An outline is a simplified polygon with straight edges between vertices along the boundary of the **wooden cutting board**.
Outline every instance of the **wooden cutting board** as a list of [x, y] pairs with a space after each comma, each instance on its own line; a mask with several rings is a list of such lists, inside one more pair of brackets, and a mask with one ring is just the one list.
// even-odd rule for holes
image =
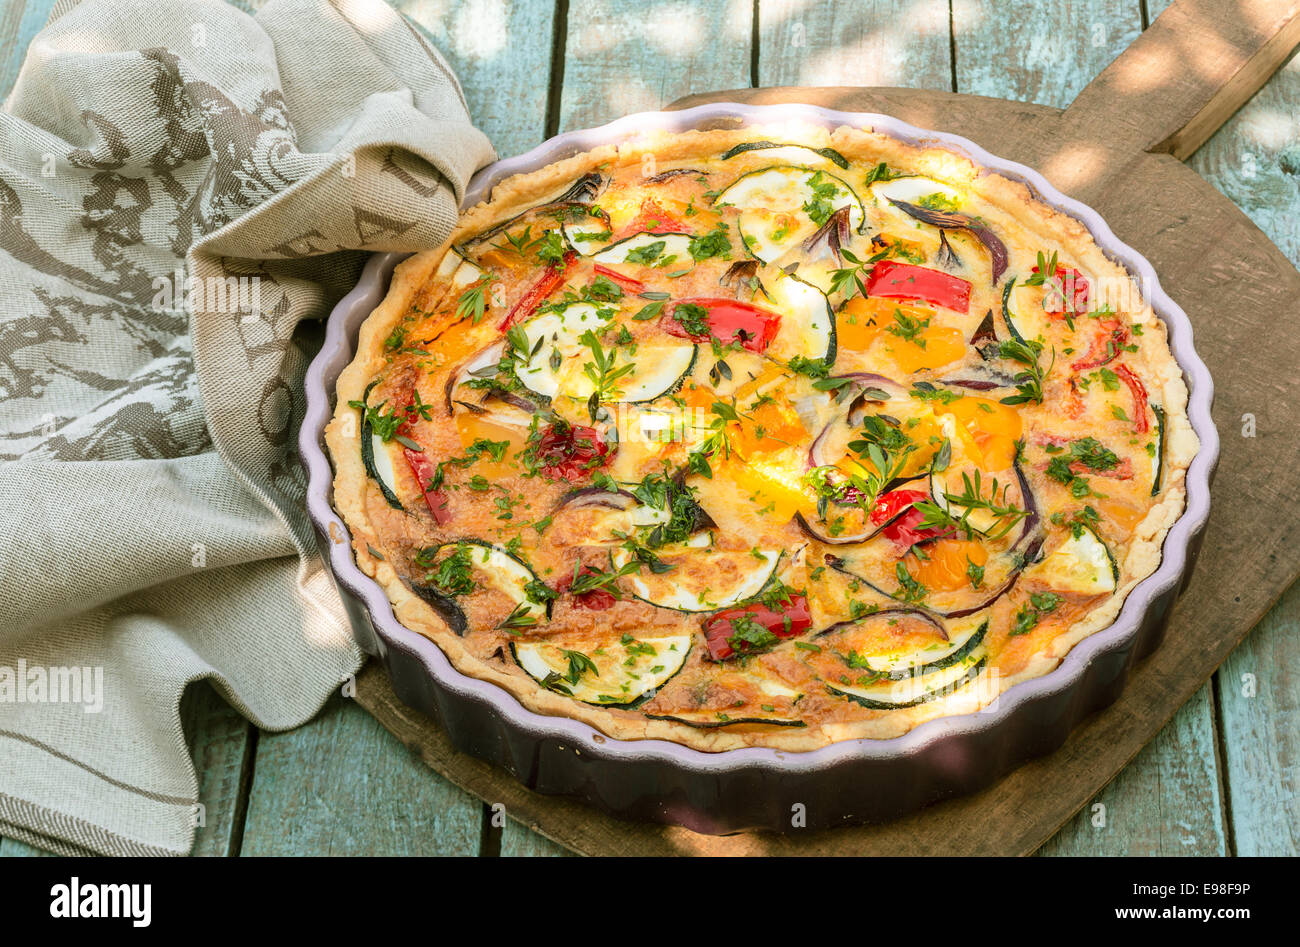
[[802, 836], [747, 833], [717, 839], [673, 827], [622, 822], [574, 801], [532, 794], [502, 771], [453, 750], [441, 729], [396, 699], [382, 670], [372, 664], [358, 678], [357, 701], [444, 777], [575, 852], [596, 855], [710, 854], [1001, 855], [1031, 853], [1091, 798], [1156, 735], [1300, 574], [1300, 465], [1291, 435], [1300, 394], [1300, 273], [1245, 215], [1183, 163], [1300, 45], [1300, 0], [1178, 0], [1064, 110], [938, 91], [878, 88], [778, 88], [725, 91], [678, 100], [670, 109], [719, 101], [762, 103], [803, 102], [842, 110], [888, 113], [915, 125], [963, 135], [997, 155], [1035, 167], [1064, 192], [1097, 209], [1120, 238], [1151, 260], [1163, 286], [1194, 322], [1196, 346], [1217, 385], [1214, 415], [1223, 443], [1205, 544], [1188, 590], [1174, 609], [1164, 645], [1137, 668], [1120, 700], [1080, 726], [1057, 752], [1027, 764], [979, 794], [945, 801], [893, 822]]

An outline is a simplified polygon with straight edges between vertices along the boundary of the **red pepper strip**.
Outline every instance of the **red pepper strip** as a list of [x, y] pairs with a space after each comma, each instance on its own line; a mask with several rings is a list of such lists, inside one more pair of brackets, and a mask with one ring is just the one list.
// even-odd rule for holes
[[[436, 474], [437, 466], [425, 453], [404, 446], [403, 453], [406, 463], [416, 480], [431, 514], [439, 525], [446, 525], [453, 517], [448, 507], [449, 495], [441, 489], [430, 490], [429, 486]], [[404, 419], [397, 429], [397, 435], [413, 440], [412, 427], [418, 416], [411, 406], [413, 402], [414, 380], [409, 378], [396, 394], [407, 403]]]
[[[671, 308], [666, 309], [660, 321], [661, 326], [668, 334], [698, 342], [707, 342], [714, 337], [726, 345], [739, 340], [743, 348], [761, 354], [775, 337], [780, 327], [780, 314], [735, 299], [702, 297], [682, 299], [671, 304]], [[706, 310], [709, 334], [691, 333], [676, 316], [678, 308], [686, 305], [695, 306]]]
[[640, 281], [627, 276], [601, 264], [594, 264], [594, 270], [597, 275], [604, 277], [620, 286], [625, 291], [637, 294], [644, 292], [646, 287], [644, 283]]
[[1124, 458], [1115, 466], [1107, 470], [1096, 470], [1091, 468], [1079, 461], [1073, 462], [1070, 466], [1071, 471], [1077, 475], [1099, 477], [1111, 479], [1124, 480], [1132, 479], [1134, 474], [1130, 458]]
[[[1118, 480], [1128, 480], [1134, 477], [1132, 464], [1130, 458], [1124, 458], [1114, 467], [1107, 470], [1096, 470], [1079, 461], [1072, 462], [1069, 466], [1070, 471], [1079, 476], [1104, 478]], [[1050, 467], [1050, 463], [1044, 463], [1037, 466], [1040, 471], [1047, 471]]]
[[452, 514], [448, 507], [449, 498], [447, 493], [441, 489], [433, 490], [429, 486], [436, 474], [437, 466], [425, 453], [404, 447], [404, 457], [422, 492], [427, 506], [435, 521], [440, 525], [446, 525], [452, 518]]
[[1121, 364], [1115, 367], [1115, 372], [1128, 387], [1134, 400], [1134, 429], [1136, 433], [1143, 434], [1149, 432], [1150, 424], [1148, 417], [1148, 396], [1145, 386], [1139, 377], [1126, 365]]
[[1100, 330], [1094, 338], [1089, 350], [1082, 359], [1072, 364], [1071, 368], [1076, 371], [1094, 369], [1106, 365], [1119, 356], [1128, 338], [1128, 331], [1118, 320], [1108, 319], [1100, 322]]
[[[723, 661], [739, 653], [731, 643], [736, 631], [733, 625], [734, 620], [744, 615], [749, 616], [753, 622], [780, 638], [794, 637], [808, 630], [812, 623], [806, 597], [799, 593], [790, 593], [788, 602], [781, 603], [776, 611], [761, 604], [755, 604], [728, 609], [716, 613], [704, 621], [702, 625], [710, 658], [715, 661]], [[738, 641], [742, 653], [749, 650], [748, 642]]]
[[613, 237], [614, 241], [638, 233], [679, 233], [690, 232], [690, 229], [666, 212], [652, 199], [647, 199], [642, 202], [640, 210], [636, 217]]
[[[590, 610], [605, 610], [612, 606], [616, 600], [614, 594], [605, 589], [596, 588], [573, 596], [573, 607]], [[560, 577], [556, 584], [557, 590], [562, 594], [568, 591], [574, 580], [572, 572]], [[588, 566], [583, 566], [578, 575], [594, 574], [598, 571]]]
[[[923, 529], [917, 528], [925, 518], [922, 512], [914, 508], [913, 504], [928, 499], [929, 495], [922, 491], [899, 489], [880, 495], [870, 513], [871, 523], [878, 526], [897, 516], [883, 531], [883, 535], [904, 550], [918, 542], [946, 534], [944, 529], [935, 527]], [[900, 517], [898, 512], [910, 507]]]
[[567, 280], [576, 263], [577, 256], [574, 252], [564, 254], [562, 267], [550, 267], [526, 292], [510, 311], [500, 325], [502, 331], [507, 330], [517, 323], [531, 316], [540, 304]]
[[595, 429], [583, 426], [550, 424], [543, 432], [537, 446], [536, 455], [544, 476], [552, 481], [574, 481], [587, 477], [595, 469], [603, 466], [609, 461], [610, 449]]
[[890, 260], [875, 264], [866, 282], [866, 295], [909, 300], [920, 300], [939, 307], [963, 313], [968, 313], [971, 287], [970, 282], [937, 270]]
[[1079, 393], [1075, 378], [1071, 377], [1069, 387], [1069, 391], [1066, 397], [1066, 412], [1069, 417], [1076, 420], [1081, 417], [1085, 409], [1084, 404]]
[[[1043, 310], [1061, 320], [1067, 315], [1076, 315], [1087, 311], [1090, 288], [1088, 281], [1078, 269], [1070, 269], [1058, 264], [1054, 276], [1058, 284], [1043, 298]], [[1040, 271], [1036, 264], [1031, 271], [1036, 274]]]

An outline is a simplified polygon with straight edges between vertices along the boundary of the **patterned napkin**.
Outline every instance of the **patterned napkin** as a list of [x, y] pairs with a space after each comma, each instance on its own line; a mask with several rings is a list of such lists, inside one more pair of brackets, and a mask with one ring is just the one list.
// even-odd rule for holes
[[331, 305], [354, 284], [367, 250], [411, 250], [436, 245], [450, 232], [468, 176], [493, 157], [491, 145], [470, 123], [458, 80], [417, 29], [379, 0], [271, 0], [253, 17], [215, 0], [64, 0], [33, 42], [0, 124], [0, 834], [61, 852], [184, 854], [202, 814], [177, 709], [185, 684], [204, 677], [257, 725], [276, 730], [301, 725], [360, 663], [335, 591], [315, 551], [294, 444], [303, 403], [301, 379]]

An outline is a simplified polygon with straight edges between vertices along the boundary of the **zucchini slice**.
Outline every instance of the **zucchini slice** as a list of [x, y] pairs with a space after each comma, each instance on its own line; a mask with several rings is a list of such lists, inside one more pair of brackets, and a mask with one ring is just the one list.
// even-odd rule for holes
[[[653, 344], [644, 341], [638, 346], [635, 358], [636, 368], [617, 383], [621, 395], [617, 400], [628, 403], [641, 403], [650, 402], [677, 391], [691, 374], [696, 362], [698, 347], [692, 344]], [[590, 394], [589, 386], [578, 393], [583, 397]]]
[[469, 261], [453, 248], [449, 248], [437, 268], [436, 275], [440, 278], [449, 279], [453, 287], [457, 288], [471, 284], [477, 281], [484, 275], [482, 270], [475, 264]]
[[925, 673], [905, 676], [900, 679], [885, 678], [877, 682], [864, 685], [826, 684], [827, 692], [851, 700], [869, 709], [885, 710], [906, 708], [954, 693], [978, 677], [986, 663], [986, 655], [982, 647], [961, 660], [939, 669]]
[[[677, 391], [693, 372], [697, 356], [697, 345], [670, 340], [641, 342], [637, 347], [635, 356], [630, 359], [634, 369], [617, 381], [617, 397], [608, 399], [624, 403], [647, 403]], [[584, 367], [591, 357], [583, 357], [585, 350], [562, 364], [556, 377], [560, 395], [585, 403], [595, 389]], [[620, 353], [620, 366], [627, 356]]]
[[562, 225], [562, 232], [568, 244], [581, 256], [591, 256], [608, 247], [611, 235], [607, 221], [599, 217], [587, 217], [577, 221], [565, 220]]
[[1028, 300], [1024, 298], [1017, 299], [1021, 294], [1016, 292], [1017, 288], [1026, 289], [1023, 285], [1017, 287], [1015, 278], [1011, 278], [1004, 286], [1002, 297], [1002, 313], [1004, 322], [1013, 338], [1022, 342], [1039, 339], [1045, 336], [1048, 322], [1047, 316], [1041, 307], [1041, 301]]
[[[360, 445], [363, 465], [369, 475], [378, 485], [382, 494], [391, 507], [400, 510], [405, 509], [397, 494], [395, 473], [390, 446], [374, 433], [366, 411], [361, 411]], [[366, 388], [362, 399], [364, 403], [369, 404], [369, 394], [378, 382], [374, 381]]]
[[1077, 526], [1077, 535], [1073, 532], [1041, 562], [1025, 571], [1026, 578], [1033, 578], [1045, 583], [1057, 591], [1089, 595], [1114, 593], [1119, 579], [1119, 567], [1111, 552], [1091, 528], [1084, 526]]
[[1155, 445], [1153, 484], [1150, 492], [1150, 496], [1157, 496], [1161, 490], [1164, 464], [1164, 453], [1166, 434], [1166, 416], [1162, 407], [1152, 401], [1150, 407], [1157, 420], [1157, 434]]
[[745, 710], [738, 711], [743, 715], [734, 717], [721, 711], [705, 710], [683, 710], [668, 714], [645, 713], [646, 718], [676, 722], [700, 729], [714, 729], [744, 724], [755, 725], [792, 727], [807, 727], [807, 723], [802, 720], [772, 716], [761, 716], [752, 714]]
[[[522, 383], [532, 391], [551, 400], [561, 395], [585, 402], [595, 389], [583, 366], [591, 360], [590, 350], [581, 342], [581, 336], [588, 330], [599, 332], [613, 316], [613, 309], [577, 301], [558, 311], [548, 312], [525, 323], [522, 328], [527, 340], [530, 356], [515, 370]], [[694, 368], [697, 348], [693, 343], [675, 339], [641, 342], [632, 358], [634, 370], [618, 379], [619, 401], [637, 403], [652, 401], [679, 389]], [[619, 349], [618, 365], [625, 365], [629, 356]]]
[[544, 687], [585, 703], [614, 707], [628, 707], [648, 698], [682, 668], [692, 645], [691, 634], [637, 639], [625, 634], [619, 642], [603, 644], [596, 650], [582, 651], [590, 642], [554, 637], [536, 641], [516, 641], [511, 643], [511, 652], [519, 666]]
[[[486, 541], [468, 538], [438, 546], [429, 556], [434, 572], [449, 555], [467, 553], [470, 567], [476, 579], [484, 585], [508, 596], [516, 604], [511, 617], [521, 623], [530, 618], [538, 622], [550, 619], [551, 605], [549, 600], [539, 603], [530, 598], [528, 592], [533, 583], [539, 581], [531, 569], [523, 562], [502, 548]], [[454, 603], [454, 598], [429, 585], [424, 587]]]
[[[681, 262], [685, 265], [693, 265], [693, 259], [690, 254], [691, 235], [680, 233], [661, 233], [641, 232], [622, 239], [599, 249], [592, 257], [595, 262], [606, 264], [636, 263], [653, 266], [665, 266]], [[633, 257], [630, 261], [629, 254]]]
[[938, 645], [864, 656], [863, 661], [871, 672], [887, 676], [890, 680], [899, 680], [943, 669], [967, 661], [984, 640], [988, 629], [988, 618], [977, 617], [964, 622], [949, 630], [949, 640]]
[[828, 147], [816, 149], [803, 145], [768, 141], [764, 140], [738, 144], [721, 155], [720, 160], [725, 161], [744, 153], [761, 150], [770, 152], [763, 157], [792, 162], [816, 160], [813, 156], [826, 160], [845, 170], [849, 169], [849, 162], [842, 154]]
[[[718, 195], [716, 206], [736, 206], [741, 211], [738, 226], [747, 250], [752, 256], [764, 262], [774, 262], [817, 230], [831, 212], [849, 206], [849, 225], [854, 231], [863, 224], [864, 213], [861, 201], [848, 184], [834, 174], [806, 167], [786, 165], [764, 168], [741, 176]], [[809, 208], [816, 208], [817, 217], [810, 216]]]
[[401, 511], [404, 507], [396, 493], [395, 473], [389, 446], [377, 435], [372, 432], [369, 422], [363, 422], [361, 445], [363, 463], [368, 473], [376, 482], [389, 505]]
[[961, 192], [952, 186], [932, 178], [917, 175], [899, 177], [886, 181], [878, 181], [869, 186], [868, 192], [870, 199], [889, 225], [906, 230], [914, 230], [918, 225], [917, 220], [893, 205], [892, 201], [897, 200], [923, 207], [947, 210], [959, 210], [962, 198]]
[[516, 371], [521, 382], [532, 391], [547, 398], [554, 398], [560, 388], [560, 374], [564, 368], [585, 350], [580, 338], [588, 330], [598, 332], [607, 325], [614, 312], [613, 308], [596, 306], [585, 302], [576, 302], [557, 310], [549, 311], [530, 320], [522, 325], [522, 330], [527, 339], [528, 357], [522, 361]]
[[966, 523], [974, 530], [982, 534], [987, 533], [999, 524], [1000, 519], [987, 508], [969, 508], [951, 501], [947, 497], [948, 493], [961, 494], [961, 489], [955, 489], [956, 484], [949, 481], [959, 481], [961, 477], [949, 477], [953, 472], [951, 466], [944, 471], [932, 472], [929, 477], [929, 486], [932, 500], [938, 507], [957, 519], [966, 516]]
[[[628, 575], [626, 579], [635, 597], [655, 606], [685, 612], [710, 612], [751, 600], [759, 594], [775, 574], [781, 557], [781, 551], [763, 550], [764, 559], [760, 564], [752, 552], [731, 552], [694, 547], [689, 539], [683, 548], [661, 556], [665, 563], [674, 567], [668, 572], [656, 573], [646, 570]], [[610, 560], [615, 570], [622, 569], [632, 561], [632, 553], [621, 546], [611, 549]]]
[[835, 313], [826, 295], [817, 287], [794, 276], [784, 274], [771, 283], [767, 291], [773, 309], [782, 315], [781, 325], [773, 345], [773, 356], [786, 361], [795, 356], [823, 360], [828, 366], [834, 363], [837, 353], [837, 342]]

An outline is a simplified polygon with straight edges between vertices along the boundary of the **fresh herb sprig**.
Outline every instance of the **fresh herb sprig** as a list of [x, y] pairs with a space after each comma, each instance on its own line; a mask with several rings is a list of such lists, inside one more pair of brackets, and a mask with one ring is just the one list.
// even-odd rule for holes
[[488, 289], [493, 280], [491, 276], [485, 274], [463, 291], [458, 299], [455, 312], [458, 319], [470, 318], [473, 324], [477, 325], [482, 319], [486, 311]]
[[923, 349], [926, 347], [926, 340], [920, 336], [930, 324], [930, 318], [921, 319], [908, 316], [902, 312], [900, 308], [895, 308], [894, 313], [895, 324], [886, 327], [886, 331]]
[[[917, 502], [914, 507], [924, 515], [917, 529], [954, 529], [964, 532], [969, 540], [979, 531], [989, 540], [996, 540], [1003, 537], [1017, 524], [1029, 515], [1028, 511], [1007, 502], [1006, 496], [1008, 485], [1000, 485], [996, 477], [992, 479], [987, 497], [984, 492], [981, 473], [977, 470], [972, 474], [962, 472], [963, 489], [960, 493], [944, 492], [944, 499], [951, 506], [947, 509], [928, 501]], [[976, 530], [968, 521], [975, 510], [985, 510], [995, 519], [995, 526], [986, 532]], [[964, 508], [959, 517], [950, 511], [953, 506]]]
[[1021, 607], [1016, 614], [1013, 626], [1009, 632], [1009, 636], [1018, 636], [1026, 634], [1036, 627], [1043, 615], [1053, 612], [1062, 601], [1061, 597], [1051, 592], [1031, 593], [1030, 602]]
[[1044, 369], [1040, 360], [1043, 348], [1042, 343], [1035, 340], [1023, 341], [1012, 338], [1001, 340], [999, 347], [999, 356], [1026, 366], [1013, 377], [1017, 388], [1017, 394], [1001, 398], [1001, 403], [1012, 405], [1028, 403], [1043, 403], [1044, 398], [1043, 383], [1053, 368], [1056, 354], [1054, 349], [1048, 366]]
[[616, 365], [618, 353], [616, 348], [606, 351], [593, 331], [587, 330], [580, 336], [580, 340], [591, 352], [592, 360], [584, 363], [583, 370], [593, 388], [588, 400], [588, 415], [593, 422], [597, 420], [601, 403], [615, 399], [622, 393], [618, 386], [619, 381], [634, 371], [637, 366], [632, 361], [622, 365]]

